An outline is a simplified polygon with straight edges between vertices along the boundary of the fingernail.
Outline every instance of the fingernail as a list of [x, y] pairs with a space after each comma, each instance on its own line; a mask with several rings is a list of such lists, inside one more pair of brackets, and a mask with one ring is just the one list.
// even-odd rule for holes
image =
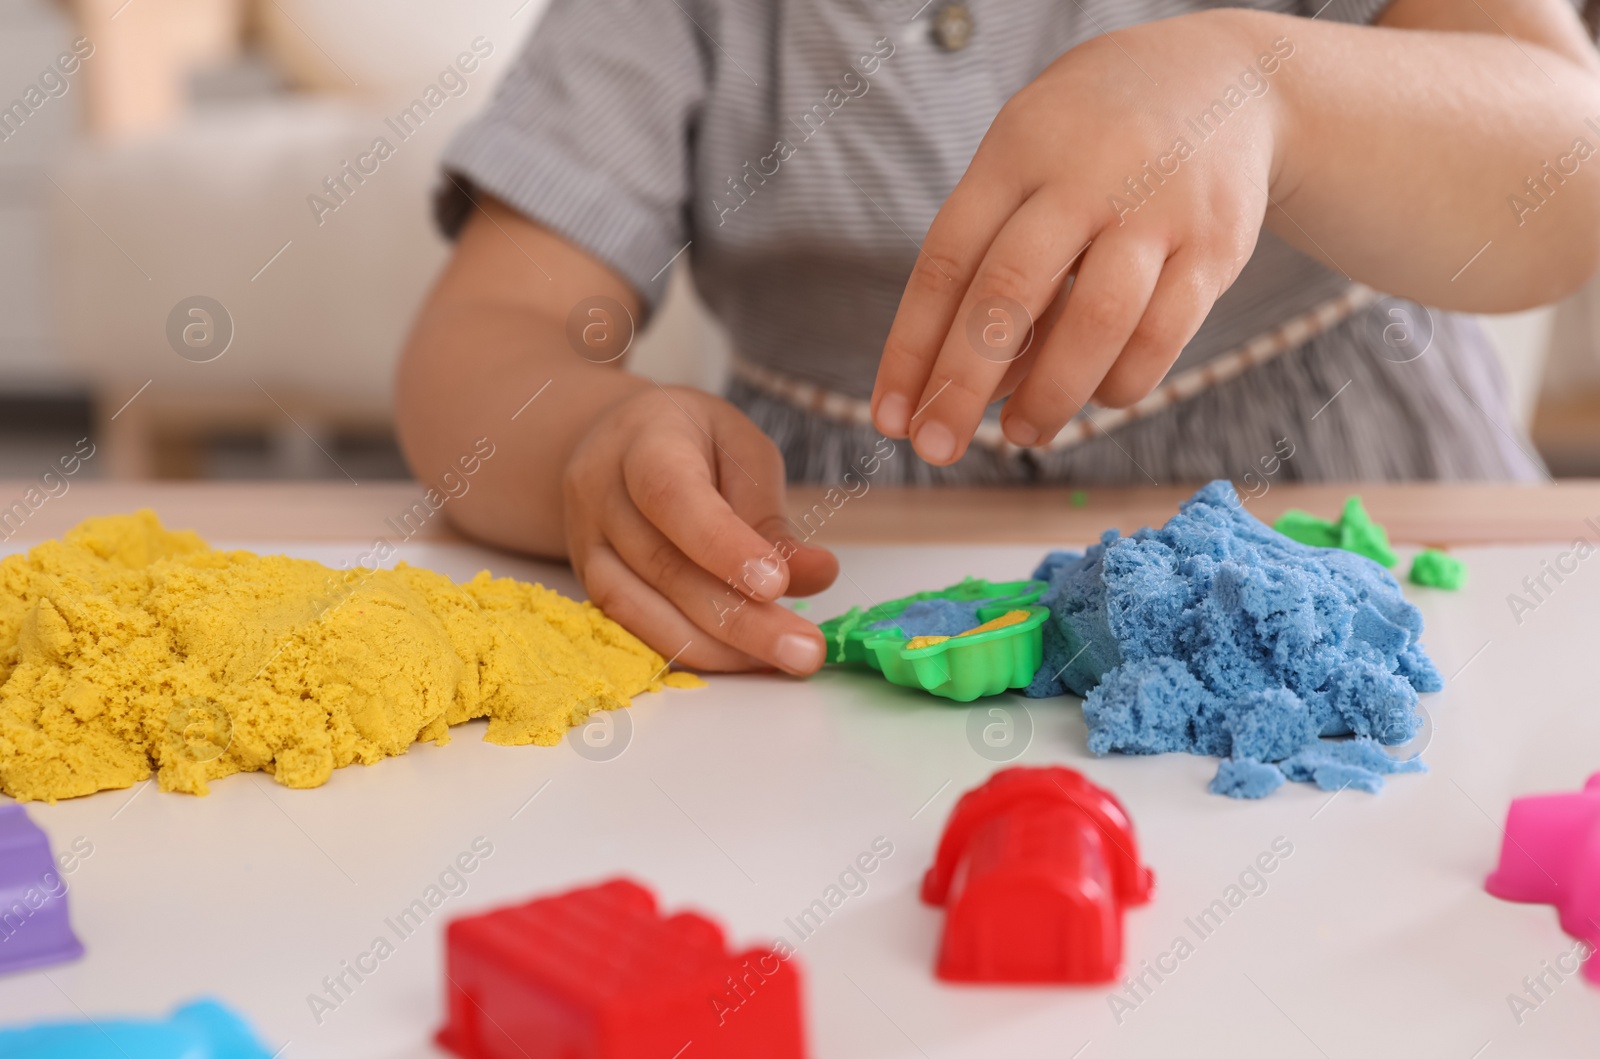
[[776, 598], [781, 590], [782, 582], [781, 570], [775, 558], [771, 557], [763, 557], [755, 559], [747, 560], [741, 568], [741, 582], [750, 593], [767, 600]]
[[781, 635], [776, 646], [776, 661], [781, 668], [796, 675], [806, 675], [818, 669], [823, 662], [824, 645], [814, 638], [795, 633]]
[[1019, 447], [1027, 447], [1036, 443], [1039, 438], [1039, 431], [1031, 424], [1019, 418], [1007, 420], [1003, 427], [1004, 433], [1008, 440]]
[[877, 415], [877, 424], [887, 435], [903, 436], [908, 432], [911, 407], [907, 398], [897, 393], [891, 393], [885, 397], [879, 405]]
[[954, 435], [948, 428], [938, 421], [929, 421], [919, 429], [914, 440], [914, 448], [928, 462], [941, 465], [949, 462], [955, 452], [956, 442]]

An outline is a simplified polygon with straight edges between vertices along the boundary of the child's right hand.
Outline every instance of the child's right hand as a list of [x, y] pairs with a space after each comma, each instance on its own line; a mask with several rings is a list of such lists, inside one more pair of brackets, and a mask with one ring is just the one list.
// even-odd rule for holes
[[796, 542], [784, 514], [785, 473], [781, 453], [757, 427], [727, 401], [694, 389], [656, 386], [621, 402], [593, 425], [574, 451], [563, 478], [568, 554], [592, 601], [666, 657], [689, 668], [722, 671], [775, 667], [797, 675], [813, 672], [823, 663], [826, 645], [817, 627], [775, 601], [782, 595], [808, 595], [825, 589], [838, 574], [838, 561], [826, 550]]
[[[887, 437], [911, 437], [916, 452], [931, 465], [946, 466], [963, 457], [990, 403], [1010, 394], [999, 419], [1008, 442], [1021, 447], [1047, 444], [1089, 401], [1125, 408], [1153, 390], [1254, 251], [1293, 110], [1288, 86], [1299, 67], [1283, 65], [1305, 20], [1226, 8], [1162, 19], [1092, 39], [1063, 54], [1003, 107], [926, 235], [886, 342], [873, 396], [874, 422]], [[1200, 138], [1184, 121], [1226, 88], [1243, 101]], [[1158, 83], [1145, 67], [1161, 70]]]

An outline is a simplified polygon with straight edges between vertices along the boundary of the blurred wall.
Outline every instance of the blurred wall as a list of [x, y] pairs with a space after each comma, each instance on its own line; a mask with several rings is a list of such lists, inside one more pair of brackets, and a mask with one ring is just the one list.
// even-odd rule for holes
[[[395, 360], [422, 298], [449, 253], [429, 214], [439, 155], [450, 135], [489, 99], [545, 7], [545, 0], [268, 0], [234, 21], [255, 29], [238, 48], [162, 41], [163, 19], [180, 18], [195, 4], [235, 4], [239, 0], [143, 0], [117, 17], [108, 0], [76, 0], [81, 22], [76, 28], [38, 12], [41, 56], [76, 33], [88, 33], [93, 47], [84, 75], [90, 135], [57, 135], [37, 167], [44, 189], [33, 205], [40, 238], [24, 253], [35, 289], [14, 295], [54, 325], [36, 356], [59, 376], [80, 379], [92, 390], [102, 429], [116, 441], [107, 467], [123, 477], [153, 473], [156, 433], [243, 428], [273, 430], [292, 451], [295, 473], [317, 470], [316, 445], [343, 426], [387, 423]], [[670, 300], [637, 343], [631, 366], [665, 380], [720, 387], [725, 356], [720, 334], [699, 308], [680, 269]], [[149, 82], [183, 81], [184, 92], [148, 91], [136, 104], [119, 98], [119, 76]], [[76, 115], [62, 106], [51, 116], [70, 129]], [[39, 260], [49, 261], [47, 291], [39, 285]]]
[[[78, 126], [82, 87], [71, 83], [62, 95], [51, 97], [17, 126], [14, 118], [0, 126], [0, 389], [55, 389], [71, 382], [70, 373], [55, 359], [53, 328], [43, 264], [47, 249], [46, 212], [54, 190], [46, 179], [47, 167], [73, 140]], [[72, 28], [62, 10], [46, 0], [0, 0], [0, 103], [22, 98], [73, 39]]]

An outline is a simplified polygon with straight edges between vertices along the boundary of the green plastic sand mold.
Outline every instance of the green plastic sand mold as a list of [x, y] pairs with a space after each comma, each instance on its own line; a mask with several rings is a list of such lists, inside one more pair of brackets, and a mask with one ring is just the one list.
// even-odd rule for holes
[[1012, 611], [1023, 610], [1029, 615], [1022, 622], [982, 632], [960, 634], [920, 648], [909, 648], [909, 640], [891, 630], [878, 630], [865, 640], [865, 648], [871, 653], [884, 677], [893, 684], [920, 689], [961, 703], [1028, 685], [1043, 662], [1042, 625], [1050, 613], [1047, 607], [1002, 603], [978, 608], [979, 623], [991, 621]]
[[[821, 624], [832, 664], [864, 666], [880, 672], [895, 685], [921, 689], [937, 696], [963, 702], [1029, 685], [1043, 660], [1042, 627], [1049, 609], [1035, 605], [1048, 587], [1046, 582], [1035, 580], [996, 582], [970, 577], [941, 590], [919, 592], [864, 609], [858, 607]], [[897, 629], [871, 629], [871, 625], [898, 617], [911, 604], [936, 598], [962, 602], [982, 601], [976, 613], [980, 625], [1014, 611], [1027, 611], [1025, 620], [995, 629], [952, 636], [927, 646], [910, 648], [910, 640]]]
[[876, 669], [881, 669], [877, 655], [866, 647], [866, 641], [889, 631], [869, 629], [872, 624], [898, 617], [912, 603], [938, 598], [961, 602], [988, 601], [991, 606], [1005, 605], [1002, 612], [1033, 606], [1048, 587], [1045, 582], [1031, 580], [996, 582], [968, 577], [958, 583], [936, 591], [926, 591], [891, 600], [865, 609], [856, 606], [844, 614], [821, 623], [820, 628], [829, 646], [829, 663], [863, 665]]

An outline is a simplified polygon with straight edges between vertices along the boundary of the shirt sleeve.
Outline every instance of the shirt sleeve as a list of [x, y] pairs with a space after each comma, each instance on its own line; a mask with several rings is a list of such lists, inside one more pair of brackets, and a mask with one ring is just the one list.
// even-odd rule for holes
[[[1374, 24], [1395, 0], [1299, 0], [1299, 14], [1327, 21], [1336, 21], [1360, 24]], [[1583, 17], [1586, 6], [1586, 0], [1567, 0], [1578, 14]]]
[[1302, 0], [1302, 13], [1319, 20], [1371, 25], [1389, 7], [1393, 0]]
[[[1301, 14], [1325, 20], [1364, 24], [1375, 23], [1394, 0], [1301, 0]], [[1568, 0], [1581, 16], [1585, 6], [1585, 0]]]
[[684, 8], [669, 0], [554, 0], [488, 105], [450, 140], [441, 159], [444, 173], [435, 202], [435, 217], [446, 235], [454, 238], [479, 192], [491, 194], [599, 258], [628, 280], [649, 307], [657, 305], [666, 285], [665, 266], [686, 244], [691, 180], [691, 137], [694, 120], [707, 88], [707, 68], [696, 26]]

